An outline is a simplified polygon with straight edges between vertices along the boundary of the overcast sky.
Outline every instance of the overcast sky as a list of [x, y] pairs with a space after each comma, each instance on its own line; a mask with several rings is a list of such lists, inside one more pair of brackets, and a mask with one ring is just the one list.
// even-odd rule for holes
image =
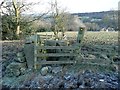
[[[83, 12], [95, 12], [104, 11], [113, 10], [117, 10], [118, 8], [118, 3], [120, 0], [58, 0], [59, 5], [63, 7], [61, 8], [66, 8], [66, 10], [72, 13]], [[51, 1], [51, 0], [42, 0], [43, 1], [44, 1], [44, 6], [45, 8], [49, 8], [47, 3]], [[34, 9], [35, 10], [36, 8], [36, 11], [40, 9], [39, 8], [37, 5]], [[35, 2], [40, 1], [40, 0], [35, 0], [33, 1]], [[28, 0], [28, 1], [32, 1], [34, 0]]]
[[[67, 11], [71, 13], [75, 13], [90, 12], [95, 12], [104, 11], [113, 10], [117, 10], [118, 8], [118, 3], [120, 0], [57, 0], [59, 5], [64, 9], [65, 7], [66, 11]], [[51, 0], [23, 0], [23, 1], [32, 2], [36, 2], [41, 1], [42, 7], [41, 5], [32, 7], [33, 11], [37, 12], [44, 11], [50, 8], [49, 4], [47, 4], [51, 2]], [[0, 2], [2, 1], [4, 0], [0, 0]], [[53, 1], [55, 0], [52, 0]]]

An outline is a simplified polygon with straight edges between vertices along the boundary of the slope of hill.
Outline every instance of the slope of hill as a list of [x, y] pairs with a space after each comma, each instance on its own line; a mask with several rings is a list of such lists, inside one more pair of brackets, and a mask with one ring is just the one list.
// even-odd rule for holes
[[93, 30], [96, 31], [97, 30], [98, 31], [102, 29], [103, 28], [107, 29], [110, 28], [112, 30], [118, 30], [118, 25], [117, 27], [118, 19], [118, 11], [103, 11], [101, 12], [97, 12], [83, 13], [74, 13], [71, 15], [75, 15], [79, 17], [86, 25], [89, 30]]
[[71, 15], [77, 15], [81, 17], [86, 17], [84, 16], [92, 18], [97, 18], [102, 19], [104, 16], [109, 15], [117, 15], [117, 11], [103, 11], [101, 12], [95, 12], [83, 13], [74, 13]]

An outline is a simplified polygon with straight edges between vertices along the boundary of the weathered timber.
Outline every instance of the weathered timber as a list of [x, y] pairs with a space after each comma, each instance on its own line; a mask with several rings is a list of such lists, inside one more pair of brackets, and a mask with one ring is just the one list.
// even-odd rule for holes
[[72, 50], [79, 48], [76, 46], [37, 46], [37, 49], [74, 49]]
[[25, 58], [26, 58], [28, 68], [31, 69], [33, 68], [34, 62], [34, 57], [35, 59], [34, 54], [34, 44], [32, 43], [30, 44], [25, 44], [24, 47]]
[[78, 62], [76, 63], [79, 64], [90, 65], [103, 66], [107, 66], [111, 64], [102, 64], [94, 63], [90, 63], [84, 62], [86, 63], [80, 62], [82, 63]]
[[44, 54], [41, 53], [39, 54], [35, 54], [35, 57], [44, 57], [45, 56], [54, 57], [67, 56], [78, 56], [78, 54], [74, 53], [76, 54], [72, 53], [42, 53]]
[[73, 64], [77, 62], [74, 61], [42, 61], [38, 63], [42, 65], [45, 64]]
[[[99, 52], [93, 52], [95, 51], [91, 52], [87, 51], [82, 51], [82, 53], [91, 54], [97, 54], [101, 55], [101, 53], [106, 55], [110, 54], [108, 55], [112, 55], [114, 54], [110, 51], [106, 51], [102, 52], [103, 51]], [[109, 53], [108, 54], [108, 52], [109, 52]]]
[[35, 34], [35, 41], [34, 45], [35, 43], [34, 50], [34, 68], [37, 69], [36, 62], [37, 64], [37, 57], [35, 56], [37, 53], [37, 48], [36, 50], [37, 42], [37, 34]]

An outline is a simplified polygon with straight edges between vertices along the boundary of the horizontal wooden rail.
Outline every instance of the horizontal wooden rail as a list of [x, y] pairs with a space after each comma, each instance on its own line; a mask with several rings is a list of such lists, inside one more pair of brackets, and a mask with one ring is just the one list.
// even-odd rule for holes
[[42, 57], [46, 56], [53, 57], [66, 56], [77, 56], [77, 54], [71, 53], [47, 53], [43, 54], [39, 53], [41, 54], [35, 54], [36, 57]]
[[39, 36], [54, 36], [51, 34], [36, 34]]
[[39, 64], [73, 64], [77, 62], [74, 61], [43, 61], [39, 62]]
[[83, 63], [79, 62], [78, 62], [75, 64], [80, 64], [81, 66], [81, 64], [86, 65], [90, 65], [103, 66], [107, 66], [111, 64], [103, 64], [93, 63], [81, 62]]
[[77, 49], [79, 47], [75, 46], [37, 46], [37, 49]]
[[90, 63], [87, 62], [83, 62], [73, 61], [38, 61], [36, 62], [43, 65], [44, 64], [78, 64], [83, 65], [81, 64], [86, 65], [92, 65], [103, 66], [107, 66], [111, 64], [104, 64], [92, 63], [88, 62]]
[[103, 54], [108, 55], [106, 54], [113, 55], [113, 53], [109, 51], [110, 52], [105, 51], [101, 52], [103, 51], [99, 52], [97, 52], [91, 51], [92, 52], [87, 51], [82, 51], [82, 53], [91, 54], [99, 54], [99, 55]]

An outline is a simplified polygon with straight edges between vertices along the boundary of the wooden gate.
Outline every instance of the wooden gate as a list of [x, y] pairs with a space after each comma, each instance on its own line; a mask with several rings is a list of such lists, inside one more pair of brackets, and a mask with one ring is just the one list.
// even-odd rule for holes
[[[43, 60], [39, 61], [41, 60], [37, 58], [48, 57], [77, 57], [79, 54], [77, 50], [81, 49], [80, 48], [79, 45], [77, 46], [78, 45], [74, 46], [48, 46], [42, 45], [44, 46], [40, 45], [39, 45], [38, 41], [39, 43], [38, 39], [39, 40], [38, 38], [39, 34], [35, 34], [35, 38], [34, 53], [34, 68], [37, 69], [37, 65], [39, 62], [40, 65], [47, 64], [72, 64], [76, 63], [76, 60], [70, 60], [62, 61], [64, 60], [60, 61], [41, 61]], [[60, 53], [61, 52], [51, 53], [46, 52], [48, 53], [38, 52], [41, 50], [49, 50], [47, 49], [52, 50], [59, 50], [57, 49], [62, 50], [68, 50], [71, 52], [62, 52]], [[48, 35], [47, 36], [48, 38]]]

